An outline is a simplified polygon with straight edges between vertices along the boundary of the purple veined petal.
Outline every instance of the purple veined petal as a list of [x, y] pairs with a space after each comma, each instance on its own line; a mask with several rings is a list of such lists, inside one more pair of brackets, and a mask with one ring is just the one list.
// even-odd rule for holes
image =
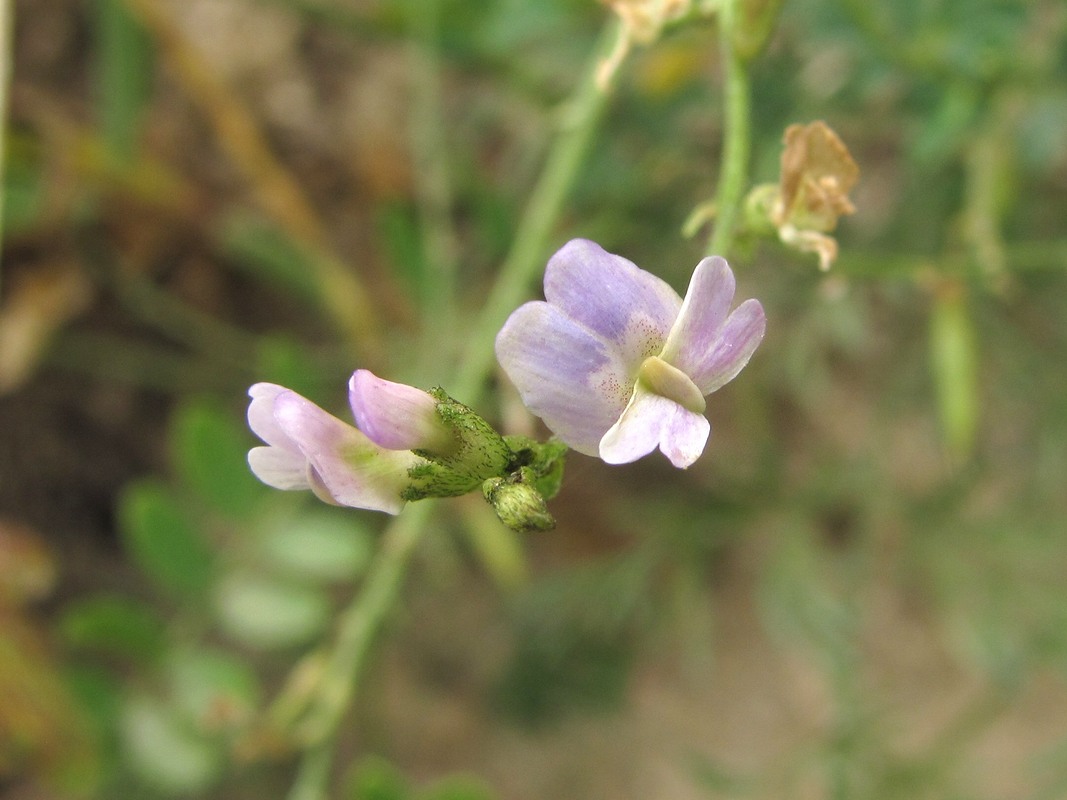
[[399, 494], [411, 483], [406, 470], [422, 461], [409, 452], [385, 450], [376, 445], [354, 427], [348, 425], [294, 392], [285, 392], [274, 400], [274, 419], [291, 441], [295, 442], [326, 491], [338, 504], [396, 514], [405, 504]]
[[277, 397], [292, 390], [270, 383], [258, 383], [250, 387], [248, 394], [252, 398], [246, 415], [250, 429], [261, 439], [268, 444], [293, 453], [300, 453], [299, 447], [288, 436], [276, 422], [274, 412], [274, 404]]
[[672, 400], [638, 388], [623, 414], [602, 439], [599, 448], [601, 458], [608, 464], [630, 463], [648, 454], [658, 446], [676, 468], [687, 468], [702, 454], [710, 433], [710, 425], [705, 417], [684, 408]]
[[733, 379], [746, 365], [764, 337], [766, 326], [766, 317], [761, 304], [756, 299], [748, 299], [737, 307], [728, 317], [711, 349], [704, 354], [698, 365], [689, 370], [690, 378], [705, 395], [712, 393]]
[[618, 353], [589, 329], [572, 319], [562, 310], [545, 302], [536, 301], [525, 304], [512, 313], [496, 337], [496, 352], [499, 363], [518, 390], [526, 407], [541, 419], [564, 442], [573, 449], [588, 455], [597, 455], [600, 440], [622, 412], [632, 392], [633, 376], [628, 373]]
[[633, 369], [647, 356], [659, 353], [681, 307], [681, 298], [667, 283], [624, 258], [609, 253], [592, 241], [574, 238], [552, 256], [546, 267], [544, 286], [546, 300], [608, 343], [614, 343], [628, 368]]
[[720, 257], [711, 257], [702, 259], [695, 269], [679, 314], [670, 331], [660, 357], [691, 376], [700, 368], [706, 355], [716, 343], [735, 293], [735, 279], [726, 261]]
[[405, 450], [422, 449], [437, 452], [454, 447], [455, 437], [436, 413], [436, 402], [430, 394], [417, 388], [379, 378], [367, 370], [356, 370], [349, 382], [349, 399], [357, 427], [375, 444], [390, 450]]
[[280, 490], [306, 490], [310, 488], [307, 473], [307, 461], [299, 451], [294, 452], [275, 446], [253, 447], [248, 454], [248, 463], [254, 475], [264, 484]]

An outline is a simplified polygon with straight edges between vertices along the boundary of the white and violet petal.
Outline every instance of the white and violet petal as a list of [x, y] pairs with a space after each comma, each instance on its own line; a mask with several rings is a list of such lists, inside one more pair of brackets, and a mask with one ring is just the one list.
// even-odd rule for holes
[[454, 447], [455, 437], [436, 412], [436, 400], [426, 392], [410, 386], [382, 379], [365, 369], [355, 371], [349, 382], [349, 399], [357, 427], [375, 444], [390, 450], [409, 450], [420, 449], [438, 452]]
[[630, 463], [650, 453], [658, 447], [676, 468], [686, 468], [696, 461], [703, 451], [710, 433], [710, 425], [703, 415], [689, 410], [670, 399], [646, 390], [639, 386], [635, 391], [630, 403], [617, 421], [606, 433], [600, 443], [599, 456], [608, 464]]
[[248, 393], [251, 398], [247, 414], [247, 419], [250, 429], [267, 444], [295, 454], [301, 453], [298, 447], [288, 436], [275, 420], [274, 411], [274, 403], [277, 397], [292, 390], [276, 384], [261, 382], [250, 387]]
[[499, 363], [518, 390], [524, 404], [536, 415], [568, 446], [584, 454], [596, 455], [601, 438], [622, 412], [632, 391], [633, 379], [612, 346], [558, 307], [536, 300], [525, 304], [512, 314], [496, 337], [496, 352]]
[[310, 488], [307, 472], [307, 462], [301, 453], [288, 450], [275, 446], [261, 446], [252, 448], [248, 453], [247, 460], [253, 474], [264, 484], [280, 490], [306, 490]]
[[421, 460], [409, 452], [387, 450], [377, 446], [358, 430], [335, 417], [293, 391], [277, 396], [275, 403], [275, 419], [284, 432], [298, 445], [314, 474], [336, 502], [342, 505], [396, 514], [404, 507], [401, 492], [411, 483], [406, 471]]
[[695, 269], [679, 313], [671, 328], [660, 357], [691, 375], [694, 368], [699, 366], [704, 355], [714, 344], [725, 321], [735, 292], [735, 279], [726, 261], [720, 257], [710, 257], [702, 259]]
[[734, 378], [746, 364], [763, 338], [766, 321], [762, 307], [757, 300], [747, 300], [727, 316], [735, 291], [735, 279], [726, 261], [718, 256], [702, 259], [695, 270], [680, 313], [669, 335], [661, 357], [688, 375], [705, 396], [710, 394]]
[[551, 257], [546, 268], [544, 287], [546, 301], [615, 347], [629, 369], [634, 369], [647, 356], [659, 353], [681, 306], [681, 299], [667, 283], [622, 257], [609, 253], [595, 243], [585, 239], [573, 239]]
[[689, 376], [705, 395], [712, 393], [733, 379], [747, 364], [764, 337], [766, 326], [766, 316], [761, 304], [754, 298], [745, 301], [732, 312], [723, 326], [717, 339], [698, 364], [689, 370]]

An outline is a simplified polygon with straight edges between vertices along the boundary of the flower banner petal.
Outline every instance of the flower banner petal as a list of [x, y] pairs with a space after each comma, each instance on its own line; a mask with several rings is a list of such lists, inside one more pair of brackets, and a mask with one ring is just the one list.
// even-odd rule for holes
[[557, 307], [541, 301], [524, 304], [511, 315], [497, 336], [496, 353], [499, 362], [518, 390], [525, 405], [571, 448], [588, 455], [596, 455], [601, 438], [625, 407], [631, 392], [633, 380], [612, 348], [590, 330], [577, 322]]
[[681, 298], [667, 283], [624, 258], [609, 253], [595, 243], [585, 239], [573, 239], [552, 256], [546, 268], [544, 287], [546, 300], [617, 348], [628, 367], [633, 368], [646, 356], [658, 354], [681, 306]]
[[246, 415], [250, 429], [261, 439], [268, 444], [293, 453], [300, 453], [299, 448], [276, 422], [274, 414], [274, 403], [278, 395], [292, 391], [276, 384], [262, 382], [253, 385], [247, 392], [252, 399]]
[[365, 369], [355, 371], [349, 382], [349, 399], [357, 427], [375, 444], [391, 450], [437, 450], [447, 446], [454, 438], [436, 414], [436, 400], [426, 392], [410, 386], [382, 379]]

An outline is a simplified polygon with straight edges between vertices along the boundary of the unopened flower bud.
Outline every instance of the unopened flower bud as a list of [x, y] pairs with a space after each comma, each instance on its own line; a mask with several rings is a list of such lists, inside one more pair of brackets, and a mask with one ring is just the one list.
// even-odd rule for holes
[[509, 478], [490, 478], [482, 484], [483, 494], [494, 510], [501, 521], [510, 528], [521, 533], [527, 533], [550, 530], [555, 527], [555, 520], [548, 511], [544, 497], [534, 487], [523, 479], [523, 469]]

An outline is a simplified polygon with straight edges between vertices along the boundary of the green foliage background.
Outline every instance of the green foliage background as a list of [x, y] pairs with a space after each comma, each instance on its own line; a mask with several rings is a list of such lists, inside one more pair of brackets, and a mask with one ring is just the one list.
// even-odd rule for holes
[[[314, 777], [316, 711], [308, 705], [338, 622], [369, 583], [387, 520], [266, 490], [246, 472], [245, 390], [255, 380], [277, 381], [337, 410], [353, 368], [446, 391], [512, 245], [556, 132], [569, 129], [570, 97], [611, 11], [587, 0], [276, 0], [195, 2], [30, 0], [14, 3], [13, 72], [4, 153], [2, 321], [31, 319], [37, 349], [0, 396], [4, 454], [0, 540], [0, 798], [44, 790], [51, 797], [314, 797], [312, 785], [357, 800], [596, 797], [1053, 800], [1067, 791], [1067, 11], [1058, 0], [786, 0], [764, 50], [747, 65], [752, 97], [749, 184], [775, 182], [785, 126], [822, 118], [843, 138], [862, 170], [834, 269], [742, 229], [728, 255], [743, 297], [759, 297], [768, 314], [768, 336], [744, 374], [708, 402], [713, 434], [703, 459], [682, 474], [657, 456], [618, 469], [572, 454], [550, 534], [522, 539], [502, 529], [478, 497], [437, 506], [336, 737], [337, 765]], [[677, 24], [624, 62], [560, 214], [537, 247], [540, 263], [569, 238], [587, 236], [683, 289], [708, 234], [681, 235], [692, 210], [715, 197], [724, 134], [723, 79], [715, 20]], [[509, 430], [531, 424], [496, 379], [465, 402]], [[98, 514], [51, 499], [84, 496], [92, 486]], [[55, 306], [42, 275], [75, 289]]]

